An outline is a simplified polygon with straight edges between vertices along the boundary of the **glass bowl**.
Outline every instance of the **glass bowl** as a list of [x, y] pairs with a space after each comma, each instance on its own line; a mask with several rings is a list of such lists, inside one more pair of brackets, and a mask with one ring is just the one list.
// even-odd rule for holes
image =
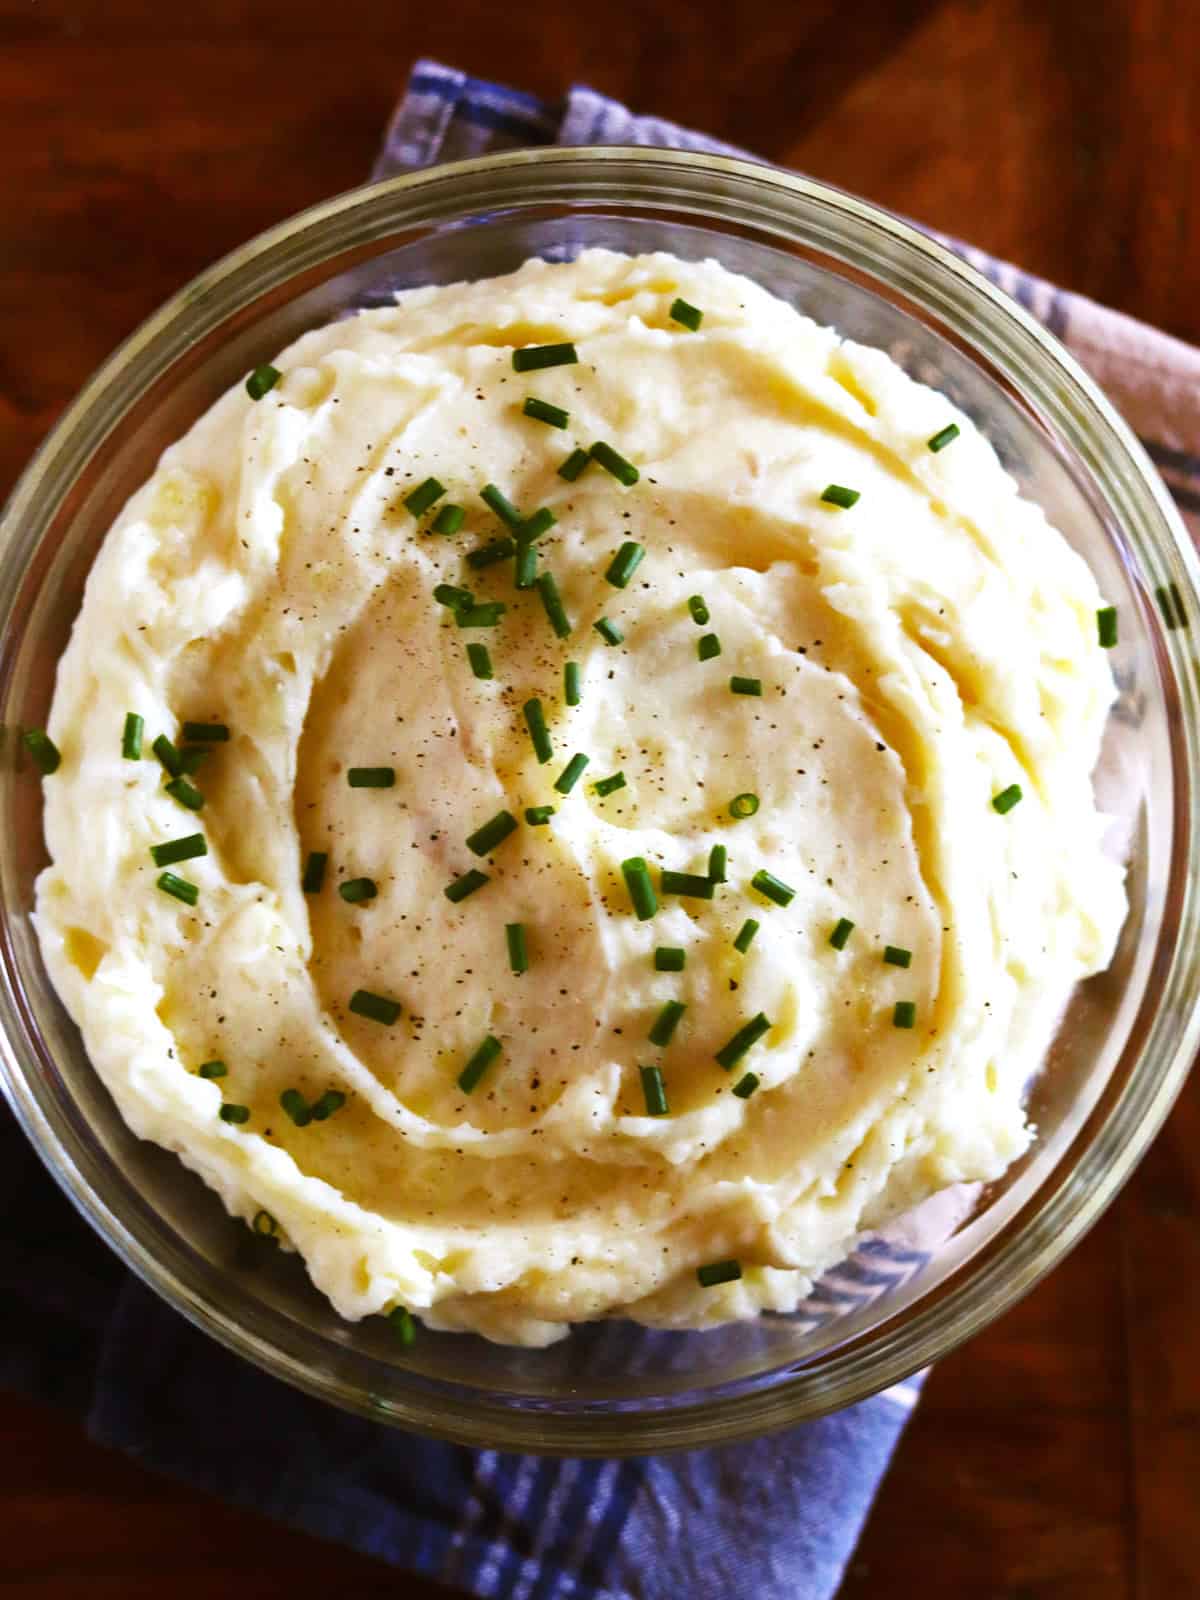
[[[83, 390], [30, 465], [0, 522], [0, 720], [9, 731], [0, 768], [0, 1016], [5, 1087], [17, 1116], [64, 1190], [124, 1261], [174, 1306], [232, 1349], [306, 1391], [385, 1422], [471, 1445], [601, 1455], [717, 1444], [788, 1426], [863, 1398], [934, 1360], [994, 1319], [1056, 1262], [1111, 1201], [1165, 1116], [1198, 1046], [1200, 955], [1194, 838], [1200, 758], [1200, 688], [1191, 619], [1200, 617], [1197, 560], [1167, 494], [1128, 428], [1055, 339], [967, 265], [901, 221], [843, 193], [760, 165], [692, 154], [607, 148], [521, 152], [448, 166], [348, 193], [273, 229], [200, 276], [138, 330]], [[882, 347], [916, 377], [943, 389], [984, 427], [1010, 470], [1086, 558], [1120, 614], [1121, 643], [1112, 656], [1120, 693], [1097, 777], [1099, 799], [1129, 839], [1131, 909], [1112, 968], [1076, 991], [1047, 1069], [1029, 1089], [1038, 1140], [939, 1249], [873, 1256], [869, 1239], [849, 1271], [826, 1280], [801, 1312], [692, 1334], [649, 1333], [626, 1321], [592, 1324], [544, 1351], [497, 1347], [471, 1335], [423, 1333], [412, 1349], [401, 1348], [383, 1319], [343, 1323], [311, 1286], [299, 1260], [257, 1242], [172, 1156], [131, 1136], [91, 1067], [41, 964], [30, 913], [35, 875], [44, 863], [38, 774], [21, 758], [17, 727], [44, 724], [54, 676], [95, 550], [126, 497], [149, 475], [159, 454], [224, 390], [308, 328], [388, 297], [393, 288], [507, 272], [531, 254], [564, 257], [588, 244], [716, 258], [859, 341]], [[1158, 591], [1173, 593], [1184, 612], [1161, 610]]]

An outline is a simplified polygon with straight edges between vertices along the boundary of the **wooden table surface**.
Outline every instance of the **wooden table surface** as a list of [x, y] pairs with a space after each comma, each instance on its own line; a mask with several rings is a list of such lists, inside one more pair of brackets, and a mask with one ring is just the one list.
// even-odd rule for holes
[[[575, 78], [866, 195], [1192, 340], [1200, 342], [1200, 197], [1193, 156], [1200, 147], [1199, 28], [1194, 0], [857, 0], [778, 0], [736, 8], [726, 0], [517, 7], [467, 0], [443, 8], [402, 0], [0, 0], [0, 489], [6, 489], [79, 383], [125, 334], [200, 267], [273, 221], [361, 180], [410, 65], [421, 52], [552, 95]], [[877, 1504], [843, 1592], [848, 1600], [921, 1596], [933, 1600], [1174, 1600], [1200, 1594], [1200, 1366], [1200, 1097], [1193, 1085], [1127, 1191], [1072, 1257], [1017, 1308], [936, 1371]], [[358, 1597], [447, 1593], [188, 1492], [86, 1442], [76, 1425], [18, 1398], [0, 1397], [0, 1587], [39, 1600], [288, 1599], [335, 1590]]]

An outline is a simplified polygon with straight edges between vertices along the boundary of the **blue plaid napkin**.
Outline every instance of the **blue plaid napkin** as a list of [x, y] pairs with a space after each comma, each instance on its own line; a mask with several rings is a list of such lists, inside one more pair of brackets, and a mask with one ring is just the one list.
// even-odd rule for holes
[[[477, 1594], [509, 1600], [741, 1600], [827, 1600], [835, 1591], [918, 1390], [918, 1379], [819, 1422], [750, 1444], [649, 1460], [566, 1460], [480, 1451], [418, 1441], [334, 1410], [266, 1377], [207, 1339], [132, 1278], [77, 1217], [7, 1116], [0, 1127], [0, 1282], [5, 1312], [0, 1339], [0, 1382], [77, 1410], [93, 1438], [207, 1490], [394, 1564]], [[495, 149], [562, 142], [668, 145], [737, 154], [726, 146], [629, 110], [581, 86], [556, 106], [429, 62], [420, 62], [390, 127], [375, 176]], [[1187, 513], [1200, 513], [1200, 355], [1174, 340], [966, 249], [968, 257], [1068, 340], [1133, 417]]]

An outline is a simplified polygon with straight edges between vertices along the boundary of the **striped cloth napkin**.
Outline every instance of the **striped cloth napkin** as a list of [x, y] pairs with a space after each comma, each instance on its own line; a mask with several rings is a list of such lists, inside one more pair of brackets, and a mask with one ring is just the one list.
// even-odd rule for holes
[[[749, 1444], [648, 1460], [563, 1460], [420, 1442], [327, 1407], [263, 1375], [209, 1340], [132, 1278], [76, 1217], [7, 1116], [0, 1119], [0, 1382], [77, 1409], [93, 1437], [215, 1494], [473, 1594], [512, 1600], [829, 1600], [839, 1585], [878, 1484], [920, 1389], [916, 1379], [831, 1417]], [[954, 247], [1057, 332], [1116, 399], [1163, 471], [1195, 533], [1200, 530], [1200, 353], [1155, 331], [961, 246]], [[430, 62], [420, 62], [389, 129], [375, 176], [514, 146], [607, 143], [663, 145], [741, 154], [659, 119], [639, 116], [584, 87], [553, 105]], [[928, 1246], [953, 1228], [960, 1213], [946, 1205], [864, 1247], [836, 1276], [840, 1298], [867, 1295], [923, 1262]]]

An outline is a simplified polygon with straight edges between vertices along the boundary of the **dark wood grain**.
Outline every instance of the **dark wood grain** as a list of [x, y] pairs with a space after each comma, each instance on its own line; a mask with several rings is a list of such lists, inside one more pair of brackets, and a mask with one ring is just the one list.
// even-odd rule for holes
[[[881, 201], [1178, 334], [1200, 341], [1200, 241], [1198, 27], [1193, 0], [858, 0], [781, 0], [736, 8], [724, 0], [676, 0], [583, 7], [363, 0], [0, 0], [0, 489], [8, 485], [83, 378], [148, 312], [210, 260], [286, 214], [360, 181], [414, 56], [429, 53], [551, 95], [575, 78]], [[1191, 1089], [1120, 1202], [1069, 1260], [1018, 1308], [938, 1369], [882, 1492], [846, 1584], [847, 1599], [1168, 1600], [1200, 1593], [1196, 1485], [1200, 1480], [1200, 1102]], [[0, 1588], [36, 1600], [251, 1600], [322, 1594], [441, 1596], [445, 1593], [196, 1494], [87, 1444], [75, 1426], [24, 1400], [0, 1399]]]

